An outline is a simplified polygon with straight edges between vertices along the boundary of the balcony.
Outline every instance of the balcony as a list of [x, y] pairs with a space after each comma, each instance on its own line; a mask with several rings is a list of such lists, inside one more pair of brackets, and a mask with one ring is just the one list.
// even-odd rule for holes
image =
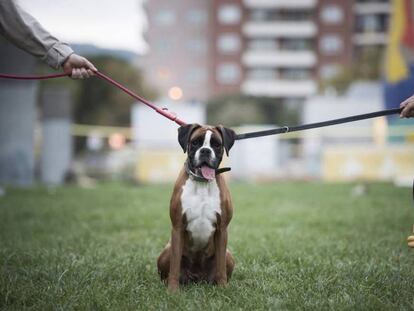
[[243, 64], [247, 67], [280, 67], [303, 68], [307, 68], [315, 66], [317, 60], [314, 51], [279, 51], [281, 50], [271, 51], [249, 50], [243, 54], [242, 60]]
[[356, 14], [360, 14], [362, 15], [367, 14], [371, 15], [376, 14], [387, 14], [391, 13], [391, 4], [378, 1], [379, 2], [360, 3], [356, 3], [353, 8], [353, 9]]
[[364, 45], [386, 45], [388, 41], [388, 35], [385, 33], [358, 33], [360, 34], [355, 34], [353, 37], [353, 42], [355, 45], [359, 45], [363, 46]]
[[262, 9], [302, 9], [315, 8], [317, 0], [294, 0], [296, 1], [288, 0], [244, 0], [243, 3], [247, 8]]
[[295, 38], [306, 38], [315, 37], [317, 30], [316, 26], [312, 21], [308, 21], [282, 22], [278, 21], [270, 22], [264, 22], [248, 21], [243, 26], [243, 34], [250, 38], [259, 37], [272, 37]]
[[311, 80], [272, 80], [268, 81], [258, 80], [247, 80], [242, 83], [241, 89], [244, 94], [254, 96], [284, 97], [305, 97], [310, 96], [316, 94], [317, 90], [317, 85], [315, 81]]

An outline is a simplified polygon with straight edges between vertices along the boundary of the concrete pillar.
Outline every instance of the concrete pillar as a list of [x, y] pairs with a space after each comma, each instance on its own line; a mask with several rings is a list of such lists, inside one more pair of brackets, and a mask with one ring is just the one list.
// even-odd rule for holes
[[63, 183], [66, 175], [70, 167], [72, 159], [72, 152], [73, 148], [71, 132], [71, 95], [69, 89], [54, 87], [56, 88], [49, 88], [44, 90], [41, 97], [42, 111], [42, 141], [41, 164], [40, 170], [42, 183], [58, 185]]
[[[31, 81], [21, 81], [0, 79], [0, 184], [15, 186], [29, 186], [33, 184], [34, 168], [34, 130], [36, 114], [36, 103], [38, 83]], [[4, 73], [23, 74], [35, 73], [35, 59], [30, 55], [22, 51], [15, 47], [0, 36], [0, 72]]]

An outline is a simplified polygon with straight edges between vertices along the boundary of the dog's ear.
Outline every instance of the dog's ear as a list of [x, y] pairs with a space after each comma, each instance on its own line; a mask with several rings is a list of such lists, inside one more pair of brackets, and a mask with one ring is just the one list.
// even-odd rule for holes
[[234, 143], [236, 135], [236, 133], [231, 129], [225, 127], [221, 125], [220, 125], [216, 127], [219, 131], [221, 134], [223, 141], [223, 145], [226, 152], [227, 156], [229, 155], [229, 151], [232, 147]]
[[187, 146], [191, 136], [194, 130], [201, 127], [199, 124], [185, 124], [187, 125], [180, 126], [178, 129], [178, 140], [180, 145], [185, 153], [186, 153], [187, 149]]

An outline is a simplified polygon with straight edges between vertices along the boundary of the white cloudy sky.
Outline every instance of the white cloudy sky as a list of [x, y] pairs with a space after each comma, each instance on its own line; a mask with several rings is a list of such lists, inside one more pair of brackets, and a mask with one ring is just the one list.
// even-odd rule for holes
[[145, 16], [142, 10], [142, 0], [43, 0], [19, 0], [19, 3], [47, 29], [55, 36], [64, 41], [79, 43], [91, 43], [102, 47], [111, 48], [126, 49], [140, 53], [145, 51], [145, 43], [142, 37], [142, 31], [145, 26]]

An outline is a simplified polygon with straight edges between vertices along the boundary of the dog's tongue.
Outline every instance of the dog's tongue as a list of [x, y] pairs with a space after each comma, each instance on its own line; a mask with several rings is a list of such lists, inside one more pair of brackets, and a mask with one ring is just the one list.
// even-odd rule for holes
[[201, 167], [201, 172], [203, 177], [208, 180], [213, 180], [215, 177], [215, 170], [205, 165]]

